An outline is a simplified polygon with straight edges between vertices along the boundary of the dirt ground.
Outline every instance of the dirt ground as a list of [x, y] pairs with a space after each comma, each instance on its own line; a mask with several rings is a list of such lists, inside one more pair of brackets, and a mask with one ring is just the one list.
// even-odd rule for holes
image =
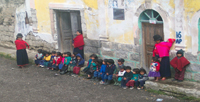
[[156, 99], [160, 98], [163, 99], [163, 102], [188, 102], [186, 101], [180, 100], [169, 96], [159, 95], [154, 94], [147, 92], [144, 90], [135, 90], [137, 89], [132, 90], [128, 89], [124, 90], [118, 86], [109, 85], [105, 86], [106, 85], [100, 85], [96, 82], [91, 81], [86, 79], [82, 77], [74, 77], [66, 75], [59, 75], [57, 76], [54, 74], [58, 72], [48, 70], [45, 68], [38, 68], [33, 65], [28, 66], [27, 68], [21, 69], [16, 66], [16, 61], [6, 59], [0, 57], [0, 102], [134, 102], [132, 101], [139, 102], [156, 102]]

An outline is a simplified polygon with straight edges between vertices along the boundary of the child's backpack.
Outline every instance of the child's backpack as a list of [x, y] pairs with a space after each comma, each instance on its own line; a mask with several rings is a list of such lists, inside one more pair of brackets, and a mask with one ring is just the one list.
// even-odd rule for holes
[[78, 75], [80, 71], [81, 67], [75, 66], [73, 69], [73, 73]]

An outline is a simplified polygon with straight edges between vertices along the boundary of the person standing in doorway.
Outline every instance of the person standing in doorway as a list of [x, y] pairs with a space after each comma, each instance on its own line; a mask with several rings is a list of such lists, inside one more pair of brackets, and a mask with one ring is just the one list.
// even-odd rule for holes
[[168, 39], [168, 41], [167, 42], [163, 41], [161, 36], [159, 35], [155, 35], [153, 36], [155, 43], [156, 41], [156, 43], [153, 50], [153, 57], [158, 57], [158, 58], [160, 62], [160, 74], [162, 78], [163, 81], [164, 79], [165, 81], [166, 77], [171, 77], [170, 64], [169, 55], [170, 49], [172, 45], [175, 41], [175, 39]]
[[29, 61], [28, 56], [26, 50], [27, 46], [29, 49], [29, 47], [28, 43], [22, 40], [23, 36], [20, 32], [19, 35], [18, 33], [16, 39], [15, 43], [17, 51], [16, 53], [17, 57], [16, 55], [17, 61], [17, 66], [18, 64], [19, 68], [23, 68], [25, 65], [29, 64]]
[[74, 47], [74, 51], [72, 52], [76, 52], [80, 54], [81, 54], [81, 55], [84, 59], [84, 48], [83, 50], [84, 46], [84, 41], [82, 33], [82, 30], [77, 30], [76, 34], [78, 35], [73, 39], [73, 44], [72, 44]]

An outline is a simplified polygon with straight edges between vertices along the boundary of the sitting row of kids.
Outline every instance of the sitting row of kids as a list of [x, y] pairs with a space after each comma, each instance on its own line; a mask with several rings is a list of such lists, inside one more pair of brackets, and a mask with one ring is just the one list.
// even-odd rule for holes
[[89, 59], [87, 67], [82, 71], [84, 72], [88, 75], [87, 79], [98, 80], [100, 81], [100, 84], [110, 84], [111, 82], [111, 80], [113, 80], [115, 81], [114, 85], [121, 85], [121, 87], [125, 89], [128, 87], [130, 87], [130, 89], [133, 89], [135, 84], [138, 89], [140, 89], [140, 86], [142, 90], [144, 87], [145, 81], [148, 80], [148, 77], [145, 70], [143, 68], [139, 69], [137, 68], [132, 70], [134, 71], [132, 73], [131, 68], [130, 66], [124, 66], [124, 64], [125, 60], [121, 58], [118, 61], [118, 65], [116, 66], [113, 59], [103, 59], [105, 60], [98, 59], [98, 57], [94, 54], [90, 56], [90, 61]]
[[42, 67], [46, 67], [51, 70], [59, 70], [60, 74], [62, 75], [68, 72], [71, 76], [72, 71], [75, 74], [79, 74], [80, 68], [84, 66], [84, 64], [85, 60], [83, 59], [81, 55], [75, 52], [72, 55], [70, 52], [66, 52], [62, 54], [59, 52], [52, 51], [51, 55], [49, 52], [43, 51], [39, 49], [38, 52], [35, 57], [35, 64], [38, 66]]

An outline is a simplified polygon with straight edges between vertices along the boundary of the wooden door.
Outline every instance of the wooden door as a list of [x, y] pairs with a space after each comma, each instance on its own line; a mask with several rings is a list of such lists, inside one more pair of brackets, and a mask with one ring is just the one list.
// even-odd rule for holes
[[145, 57], [146, 67], [149, 68], [151, 63], [152, 58], [152, 54], [154, 53], [152, 53], [154, 45], [155, 45], [155, 40], [154, 42], [153, 36], [157, 34], [161, 35], [164, 40], [163, 24], [154, 24], [146, 23], [142, 23], [142, 27], [143, 39], [144, 45]]
[[78, 11], [71, 11], [70, 14], [71, 19], [71, 23], [73, 38], [77, 37], [76, 36], [76, 34], [77, 30], [81, 30], [81, 21], [80, 12]]
[[61, 51], [64, 52], [71, 52], [72, 50], [72, 35], [71, 24], [70, 13], [68, 12], [60, 12], [59, 15], [60, 23], [59, 21], [60, 25], [60, 31], [61, 35], [60, 33], [61, 44], [62, 48], [61, 46]]

